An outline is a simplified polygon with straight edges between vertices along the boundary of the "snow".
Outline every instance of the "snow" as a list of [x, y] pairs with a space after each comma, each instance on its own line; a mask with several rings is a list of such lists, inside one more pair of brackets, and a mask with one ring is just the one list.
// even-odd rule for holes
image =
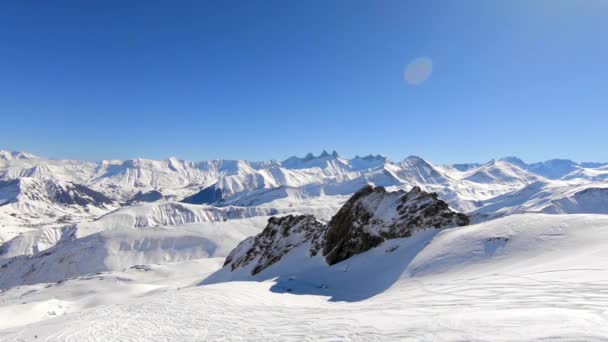
[[242, 240], [261, 231], [269, 217], [256, 217], [215, 223], [207, 222], [141, 230], [125, 229], [104, 231], [73, 240], [63, 242], [43, 252], [39, 252], [30, 257], [19, 257], [0, 261], [0, 329], [16, 327], [70, 313], [88, 309], [101, 305], [113, 304], [171, 289], [176, 290], [182, 287], [196, 285], [201, 278], [221, 267], [225, 256]]
[[[101, 287], [117, 279], [119, 274], [103, 274], [104, 280], [76, 279], [46, 288], [12, 289], [10, 295], [2, 293], [2, 303], [15, 310], [18, 302], [36, 298], [40, 309], [33, 305], [30, 317], [21, 311], [0, 311], [4, 319], [24, 319], [31, 324], [24, 328], [9, 324], [0, 333], [0, 340], [94, 341], [127, 340], [167, 341], [234, 340], [341, 340], [460, 341], [465, 340], [488, 341], [571, 340], [600, 341], [608, 338], [608, 295], [606, 288], [608, 253], [608, 217], [601, 215], [558, 215], [527, 214], [512, 216], [476, 225], [436, 231], [424, 231], [409, 238], [390, 241], [372, 250], [330, 267], [317, 262], [314, 258], [303, 264], [300, 256], [290, 252], [290, 259], [272, 266], [255, 281], [234, 281], [177, 288], [159, 282], [157, 288], [140, 285], [123, 292], [119, 289], [126, 284], [119, 281], [109, 290], [125, 294], [113, 299], [105, 294], [98, 297], [109, 298], [107, 303], [85, 307], [92, 299], [74, 293], [92, 288], [102, 292]], [[199, 279], [205, 278], [210, 268], [201, 266], [198, 271]], [[137, 270], [127, 270], [125, 278], [136, 279]], [[55, 309], [53, 317], [41, 312]], [[169, 272], [172, 266], [158, 266]], [[45, 319], [34, 323], [38, 315]]]
[[49, 283], [91, 273], [117, 270], [137, 264], [158, 264], [213, 257], [224, 257], [241, 241], [251, 235], [258, 233], [265, 224], [264, 217], [237, 223], [221, 224], [223, 223], [175, 226], [168, 228], [150, 228], [143, 230], [123, 229], [102, 231], [58, 244], [53, 247], [29, 256], [20, 256], [4, 260], [0, 269], [0, 290], [25, 284]]
[[[528, 164], [515, 156], [483, 163], [438, 165], [414, 156], [395, 162], [377, 154], [349, 159], [334, 152], [276, 161], [215, 160], [198, 162], [169, 158], [165, 160], [132, 159], [99, 161], [55, 160], [20, 152], [0, 151], [0, 341], [92, 341], [115, 340], [185, 341], [216, 340], [354, 340], [449, 341], [608, 340], [608, 318], [608, 215], [608, 202], [608, 166], [604, 163], [579, 163], [563, 159]], [[455, 210], [470, 213], [478, 224], [466, 227], [421, 231], [408, 238], [388, 240], [379, 246], [329, 267], [320, 256], [310, 257], [308, 244], [297, 245], [279, 261], [253, 277], [247, 268], [231, 272], [222, 267], [225, 257], [237, 244], [264, 229], [270, 215], [309, 214], [328, 221], [354, 192], [369, 184], [393, 190], [409, 190], [418, 185], [424, 191], [435, 192]], [[219, 190], [222, 199], [208, 204], [188, 204], [180, 201], [205, 189]], [[394, 204], [389, 196], [378, 203], [368, 203], [381, 221], [392, 221]], [[150, 203], [132, 201], [135, 196], [147, 193], [155, 194]], [[111, 203], [101, 202], [91, 189], [111, 199]]]
[[[411, 156], [402, 161], [394, 162], [380, 155], [347, 159], [335, 153], [324, 152], [317, 156], [310, 154], [305, 157], [292, 157], [282, 162], [270, 161], [259, 162], [220, 160], [197, 162], [181, 160], [173, 157], [165, 160], [136, 159], [123, 161], [104, 161], [94, 162], [67, 160], [55, 160], [32, 156], [26, 153], [2, 151], [0, 162], [0, 180], [22, 179], [26, 177], [78, 184], [100, 192], [125, 206], [139, 194], [155, 191], [160, 200], [179, 201], [206, 189], [217, 189], [221, 194], [221, 201], [212, 204], [219, 206], [249, 206], [266, 205], [278, 200], [297, 201], [328, 196], [348, 196], [368, 184], [407, 190], [417, 185], [424, 190], [436, 192], [456, 210], [471, 212], [479, 209], [482, 201], [487, 201], [499, 196], [517, 191], [529, 184], [540, 181], [576, 180], [583, 183], [604, 182], [606, 173], [604, 163], [577, 163], [565, 160], [555, 160], [539, 163], [527, 164], [514, 156], [484, 164], [450, 165], [435, 165], [419, 157]], [[6, 209], [0, 209], [0, 217], [11, 224], [1, 224], [7, 228], [28, 228], [57, 223], [58, 218], [34, 203], [26, 202], [18, 211], [27, 209], [35, 212], [27, 221], [9, 218]], [[94, 219], [102, 213], [97, 212], [90, 215], [80, 212], [72, 213], [68, 211], [59, 216], [74, 222]], [[6, 202], [5, 196], [0, 196], [0, 203]]]
[[538, 181], [530, 184], [515, 192], [506, 194], [489, 200], [479, 209], [472, 213], [476, 219], [484, 219], [519, 213], [532, 212], [558, 214], [581, 213], [591, 213], [604, 214], [608, 213], [608, 183], [595, 182], [583, 183], [564, 181]]

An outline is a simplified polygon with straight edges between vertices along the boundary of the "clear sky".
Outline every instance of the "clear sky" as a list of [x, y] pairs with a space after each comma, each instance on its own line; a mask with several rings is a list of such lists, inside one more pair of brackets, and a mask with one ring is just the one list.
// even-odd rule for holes
[[[23, 1], [3, 1], [0, 5], [0, 149], [23, 150], [54, 158], [110, 159], [179, 157], [189, 159], [282, 159], [289, 156], [334, 149], [346, 156], [371, 153], [384, 154], [395, 160], [414, 154], [436, 162], [485, 161], [496, 156], [517, 155], [529, 161], [561, 157], [584, 161], [608, 161], [608, 1], [545, 0], [481, 1], [382, 1], [328, 0], [318, 1], [252, 0], [230, 1]], [[406, 66], [416, 59], [418, 67], [405, 77]]]

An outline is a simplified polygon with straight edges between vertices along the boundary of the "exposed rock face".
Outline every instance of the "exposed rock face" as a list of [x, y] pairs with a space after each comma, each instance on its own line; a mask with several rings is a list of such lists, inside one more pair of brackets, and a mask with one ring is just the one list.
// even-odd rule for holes
[[257, 236], [248, 238], [239, 244], [227, 257], [224, 266], [231, 264], [232, 270], [254, 264], [251, 274], [254, 275], [278, 261], [283, 256], [293, 249], [307, 242], [311, 242], [311, 256], [315, 255], [321, 249], [320, 239], [324, 231], [324, 225], [311, 215], [306, 215], [296, 216], [291, 215], [280, 218], [272, 217], [269, 219], [267, 227]]
[[313, 256], [321, 252], [328, 264], [332, 265], [377, 246], [388, 239], [408, 237], [417, 230], [453, 227], [467, 225], [471, 222], [468, 216], [452, 211], [447, 203], [437, 198], [437, 194], [424, 192], [417, 186], [408, 192], [402, 191], [388, 192], [382, 187], [367, 186], [353, 195], [326, 226], [310, 215], [277, 217], [272, 217], [264, 231], [255, 237], [251, 237], [242, 242], [228, 256], [224, 266], [230, 265], [232, 270], [249, 266], [253, 276], [279, 260], [293, 249], [306, 243], [310, 243], [309, 255]]
[[354, 194], [328, 224], [324, 241], [323, 253], [328, 264], [334, 264], [370, 249], [389, 239], [408, 237], [416, 230], [428, 228], [443, 228], [466, 225], [471, 222], [466, 215], [454, 212], [449, 207], [447, 203], [437, 198], [437, 194], [424, 192], [419, 187], [415, 187], [409, 192], [402, 191], [388, 192], [382, 187], [375, 188], [368, 186]]

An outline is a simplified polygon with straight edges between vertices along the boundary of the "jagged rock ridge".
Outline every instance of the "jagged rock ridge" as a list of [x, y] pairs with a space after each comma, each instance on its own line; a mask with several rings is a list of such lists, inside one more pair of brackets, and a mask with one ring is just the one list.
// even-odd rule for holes
[[373, 248], [388, 239], [408, 237], [418, 230], [468, 225], [470, 221], [468, 216], [452, 211], [446, 202], [438, 199], [436, 193], [426, 193], [416, 186], [408, 192], [402, 191], [388, 192], [382, 187], [367, 186], [354, 194], [331, 220], [328, 224], [324, 224], [310, 215], [295, 216], [291, 215], [280, 218], [270, 218], [266, 228], [258, 235], [244, 240], [228, 255], [224, 266], [230, 266], [232, 271], [241, 268], [250, 267], [252, 276], [257, 274], [278, 261], [285, 255], [297, 247], [309, 244], [308, 255], [314, 256], [321, 252], [328, 264], [332, 265]]
[[297, 216], [289, 215], [281, 218], [275, 217], [271, 217], [266, 228], [257, 236], [248, 238], [239, 244], [227, 257], [224, 266], [231, 265], [232, 271], [240, 267], [244, 267], [250, 264], [254, 264], [251, 273], [256, 274], [279, 260], [284, 255], [293, 249], [309, 241], [312, 243], [311, 250], [312, 255], [315, 255], [320, 248], [320, 239], [323, 232], [323, 223], [317, 220], [311, 215], [303, 215]]
[[439, 199], [436, 193], [429, 193], [422, 191], [419, 187], [415, 187], [409, 192], [402, 191], [388, 192], [382, 187], [367, 186], [351, 197], [329, 223], [327, 227], [323, 252], [327, 262], [331, 265], [372, 248], [389, 239], [408, 237], [417, 229], [432, 228], [441, 228], [467, 225], [471, 222], [466, 215], [454, 212], [449, 207], [447, 203]]

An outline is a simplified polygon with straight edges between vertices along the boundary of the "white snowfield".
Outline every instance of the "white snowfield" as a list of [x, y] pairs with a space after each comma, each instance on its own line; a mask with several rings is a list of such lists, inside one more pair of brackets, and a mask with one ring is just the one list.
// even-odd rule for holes
[[[381, 155], [347, 159], [334, 152], [264, 162], [218, 160], [195, 162], [170, 158], [165, 160], [85, 161], [49, 159], [22, 152], [0, 151], [0, 341], [226, 341], [239, 340], [314, 341], [369, 340], [428, 341], [581, 341], [608, 340], [608, 214], [608, 194], [608, 164], [553, 160], [532, 164], [513, 157], [483, 163], [436, 165], [414, 155], [396, 163]], [[296, 247], [271, 266], [252, 277], [247, 267], [232, 271], [222, 267], [226, 256], [239, 242], [262, 231], [271, 215], [311, 214], [323, 221], [329, 220], [352, 194], [367, 185], [384, 186], [390, 191], [418, 186], [424, 191], [435, 192], [455, 210], [469, 214], [476, 225], [442, 230], [423, 230], [408, 238], [389, 240], [375, 248], [329, 267], [320, 256], [308, 258], [309, 243]]]
[[[0, 321], [5, 329], [0, 331], [0, 341], [230, 341], [234, 340], [307, 341], [375, 340], [416, 341], [599, 341], [608, 339], [608, 215], [564, 215], [524, 214], [510, 216], [470, 226], [439, 230], [424, 230], [409, 238], [390, 240], [380, 246], [329, 267], [319, 257], [311, 258], [296, 250], [252, 279], [244, 273], [231, 275], [224, 269], [208, 275], [221, 267], [221, 258], [186, 260], [197, 257], [188, 247], [177, 264], [141, 266], [80, 276], [60, 283], [22, 285], [0, 292]], [[106, 246], [122, 251], [121, 244], [107, 242]], [[142, 248], [143, 256], [150, 250], [158, 252], [156, 248]], [[131, 246], [121, 253], [133, 256]], [[61, 248], [81, 243], [77, 239]], [[53, 258], [54, 253], [37, 259]], [[213, 241], [212, 234], [202, 233]], [[157, 261], [153, 258], [136, 261]], [[105, 237], [113, 241], [112, 233]], [[246, 220], [235, 220], [247, 225]]]
[[199, 283], [204, 275], [220, 268], [225, 256], [242, 240], [261, 231], [269, 217], [256, 217], [247, 219], [218, 222], [207, 222], [138, 230], [134, 229], [121, 229], [100, 231], [78, 239], [63, 241], [55, 246], [31, 256], [19, 256], [0, 262], [0, 329], [26, 324], [100, 305], [122, 301], [168, 287], [189, 286]]

